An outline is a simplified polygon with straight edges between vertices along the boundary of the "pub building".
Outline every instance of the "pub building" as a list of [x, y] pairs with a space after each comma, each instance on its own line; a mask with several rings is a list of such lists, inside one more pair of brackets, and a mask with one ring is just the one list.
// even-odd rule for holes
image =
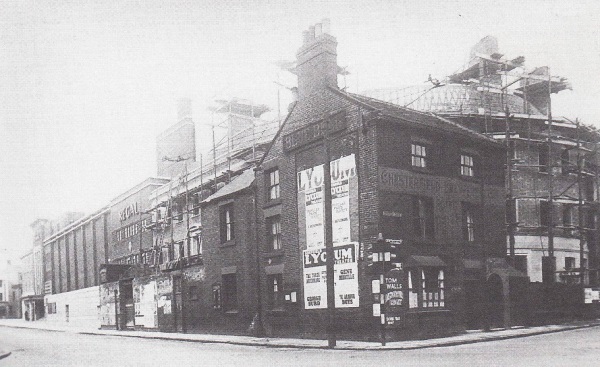
[[[338, 87], [337, 41], [329, 32], [328, 20], [304, 32], [304, 41], [297, 53], [298, 98], [259, 166], [257, 177], [258, 228], [262, 318], [267, 336], [325, 337], [327, 333], [327, 296], [325, 254], [324, 166], [329, 159], [331, 179], [331, 226], [334, 254], [335, 332], [339, 338], [374, 340], [381, 338], [382, 323], [389, 340], [448, 334], [471, 328], [508, 325], [518, 322], [521, 299], [516, 292], [509, 298], [509, 290], [523, 289], [529, 280], [505, 262], [504, 191], [504, 146], [490, 138], [442, 118], [344, 91]], [[389, 246], [392, 253], [387, 264], [373, 261], [373, 254], [383, 242]]]

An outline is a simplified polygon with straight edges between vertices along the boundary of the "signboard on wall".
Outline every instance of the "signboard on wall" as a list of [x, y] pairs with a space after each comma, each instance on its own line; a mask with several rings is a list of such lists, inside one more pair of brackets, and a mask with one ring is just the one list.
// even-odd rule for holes
[[[357, 243], [348, 243], [343, 245], [334, 246], [334, 254], [335, 258], [334, 267], [335, 308], [359, 307], [358, 286]], [[326, 258], [325, 249], [314, 249], [304, 250], [303, 255], [304, 264], [303, 269], [304, 303], [306, 309], [320, 309], [327, 308]]]
[[397, 268], [391, 270], [385, 274], [383, 287], [382, 291], [382, 295], [384, 298], [386, 325], [395, 326], [401, 326], [404, 320], [405, 306], [404, 294], [403, 279], [404, 275], [402, 270]]
[[135, 320], [135, 325], [143, 326], [149, 328], [153, 328], [157, 327], [156, 322], [157, 309], [156, 296], [156, 281], [151, 281], [147, 284], [139, 284], [137, 291], [140, 293], [134, 294]]

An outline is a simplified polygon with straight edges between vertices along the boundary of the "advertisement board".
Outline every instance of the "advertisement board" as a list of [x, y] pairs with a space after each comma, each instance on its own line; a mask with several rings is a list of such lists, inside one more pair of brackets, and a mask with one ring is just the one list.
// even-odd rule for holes
[[[348, 243], [343, 245], [334, 246], [334, 254], [335, 258], [334, 267], [335, 308], [359, 307], [358, 286], [358, 282], [357, 243]], [[304, 264], [303, 270], [304, 302], [305, 309], [322, 309], [327, 307], [326, 258], [325, 249], [315, 249], [311, 250], [304, 250], [303, 254]]]

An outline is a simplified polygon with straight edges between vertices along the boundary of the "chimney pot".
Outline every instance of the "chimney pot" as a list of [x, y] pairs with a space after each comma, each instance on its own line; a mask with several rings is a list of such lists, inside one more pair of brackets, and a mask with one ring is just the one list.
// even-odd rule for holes
[[309, 43], [310, 39], [309, 32], [310, 31], [307, 30], [303, 31], [303, 44], [305, 44]]
[[315, 26], [310, 26], [309, 29], [309, 40], [311, 41], [315, 39]]

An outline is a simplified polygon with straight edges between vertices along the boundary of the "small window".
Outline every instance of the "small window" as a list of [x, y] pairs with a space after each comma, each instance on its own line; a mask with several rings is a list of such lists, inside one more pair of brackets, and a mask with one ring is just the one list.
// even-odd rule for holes
[[268, 276], [269, 292], [268, 294], [269, 296], [268, 300], [270, 309], [281, 309], [284, 305], [284, 300], [283, 285], [282, 274], [276, 274]]
[[506, 202], [506, 224], [515, 226], [517, 222], [517, 203], [516, 199], [512, 198]]
[[474, 160], [473, 156], [464, 154], [461, 154], [461, 174], [462, 176], [473, 177], [474, 175]]
[[565, 267], [564, 265], [565, 270], [571, 270], [575, 268], [575, 258], [573, 257], [565, 257]]
[[278, 169], [274, 169], [267, 172], [268, 176], [268, 184], [269, 182], [268, 191], [268, 200], [275, 200], [280, 198], [280, 184], [279, 171]]
[[427, 166], [427, 157], [426, 146], [414, 143], [412, 144], [411, 145], [411, 151], [412, 165], [413, 167], [426, 168]]
[[584, 200], [589, 201], [594, 201], [596, 196], [596, 189], [593, 177], [585, 177], [584, 180], [582, 184], [583, 188], [582, 188], [584, 199]]
[[539, 146], [538, 156], [539, 172], [549, 172], [549, 146], [545, 144]]
[[223, 296], [222, 302], [224, 311], [233, 311], [237, 310], [238, 305], [237, 294], [237, 277], [235, 273], [233, 274], [226, 274], [222, 276]]
[[463, 237], [465, 241], [470, 242], [474, 242], [476, 239], [475, 213], [473, 206], [467, 203], [463, 203], [463, 221], [462, 225], [463, 229]]
[[275, 216], [267, 218], [267, 239], [269, 246], [269, 250], [278, 250], [282, 248], [281, 235], [281, 225], [280, 216]]
[[412, 207], [413, 211], [413, 230], [416, 237], [433, 239], [434, 235], [433, 203], [432, 198], [420, 197], [413, 197], [413, 203]]
[[233, 204], [228, 204], [220, 207], [220, 235], [221, 243], [225, 243], [234, 239], [234, 233], [233, 210]]
[[201, 235], [197, 235], [192, 237], [191, 236], [190, 256], [201, 255], [202, 253], [202, 237]]

